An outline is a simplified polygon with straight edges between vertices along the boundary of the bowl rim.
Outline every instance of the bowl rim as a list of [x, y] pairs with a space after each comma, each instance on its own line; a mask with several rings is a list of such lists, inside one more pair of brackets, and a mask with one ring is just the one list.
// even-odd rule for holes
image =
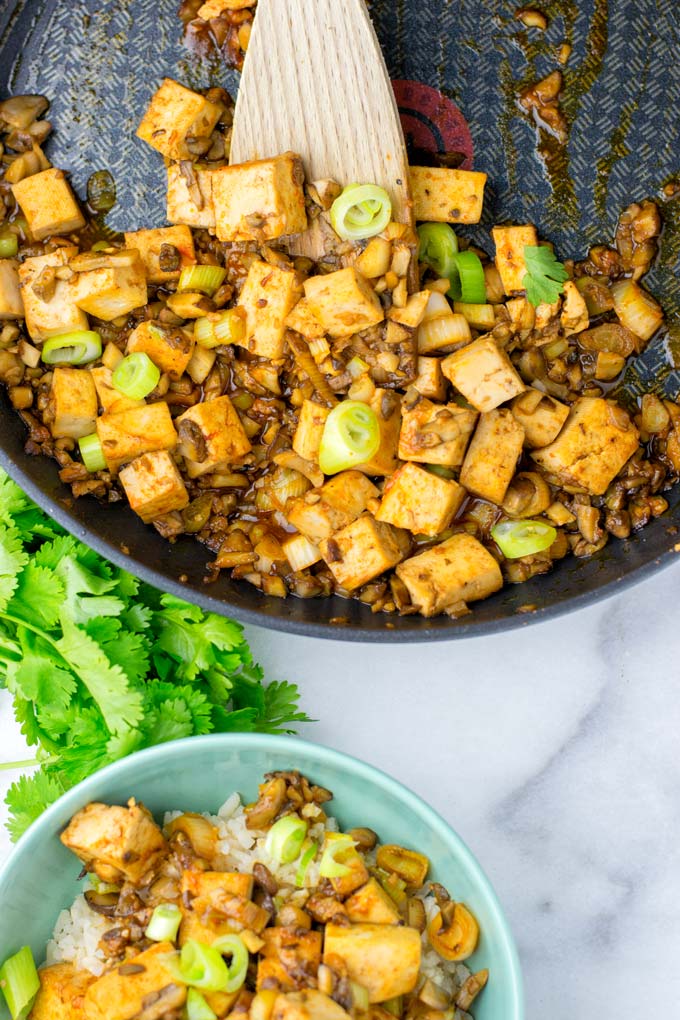
[[231, 752], [240, 748], [289, 749], [291, 754], [320, 755], [341, 770], [350, 772], [402, 800], [406, 800], [421, 817], [426, 825], [437, 833], [443, 841], [453, 846], [457, 855], [462, 858], [474, 879], [484, 889], [496, 929], [500, 933], [504, 952], [508, 961], [511, 980], [512, 1001], [507, 1004], [507, 1020], [525, 1020], [524, 986], [519, 955], [511, 928], [492, 884], [472, 851], [451, 825], [418, 794], [382, 770], [356, 757], [326, 746], [294, 736], [250, 733], [226, 733], [187, 737], [141, 750], [108, 765], [88, 777], [66, 792], [37, 818], [15, 844], [8, 858], [0, 869], [0, 889], [6, 883], [24, 855], [30, 854], [33, 844], [62, 827], [64, 812], [69, 817], [91, 798], [90, 793], [101, 785], [144, 762], [162, 758], [168, 754], [185, 753], [214, 745], [226, 745]]

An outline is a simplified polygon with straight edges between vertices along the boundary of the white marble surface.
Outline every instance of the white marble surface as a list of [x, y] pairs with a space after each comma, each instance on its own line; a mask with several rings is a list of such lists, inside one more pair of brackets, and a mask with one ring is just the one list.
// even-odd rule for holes
[[[680, 1017], [680, 631], [675, 610], [680, 596], [680, 565], [597, 607], [513, 634], [430, 646], [380, 647], [321, 642], [250, 629], [248, 638], [269, 676], [296, 678], [303, 687], [305, 708], [320, 721], [306, 727], [304, 735], [366, 759], [396, 776], [431, 802], [469, 843], [492, 879], [514, 929], [525, 971], [528, 1020], [607, 1020], [634, 1015]], [[24, 752], [4, 699], [0, 703], [0, 745], [4, 760]], [[0, 836], [0, 858], [10, 851], [4, 835]]]

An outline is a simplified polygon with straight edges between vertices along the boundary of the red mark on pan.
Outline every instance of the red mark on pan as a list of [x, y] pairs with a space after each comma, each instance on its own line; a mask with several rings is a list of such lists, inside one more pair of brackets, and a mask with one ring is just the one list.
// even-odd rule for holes
[[393, 80], [392, 84], [396, 98], [408, 147], [432, 153], [461, 153], [464, 158], [460, 164], [462, 169], [472, 169], [474, 148], [471, 134], [464, 116], [454, 102], [432, 87], [411, 80]]

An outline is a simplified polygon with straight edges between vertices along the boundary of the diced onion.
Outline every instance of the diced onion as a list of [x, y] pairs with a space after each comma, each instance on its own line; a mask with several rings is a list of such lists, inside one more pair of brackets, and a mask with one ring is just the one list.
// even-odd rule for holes
[[97, 432], [78, 439], [79, 449], [83, 463], [89, 472], [94, 473], [106, 469], [106, 463], [102, 447]]
[[614, 309], [621, 324], [645, 341], [649, 340], [663, 322], [663, 312], [661, 308], [653, 298], [633, 280], [628, 279], [619, 281], [611, 286], [611, 293], [614, 303]]
[[297, 859], [306, 836], [308, 826], [306, 821], [293, 814], [279, 819], [269, 830], [265, 842], [265, 851], [279, 864], [289, 864]]
[[223, 267], [206, 265], [196, 265], [185, 267], [181, 272], [177, 288], [178, 292], [199, 292], [211, 297], [223, 283], [227, 270]]
[[353, 184], [346, 186], [330, 208], [330, 219], [334, 230], [343, 240], [354, 241], [370, 238], [382, 232], [391, 220], [392, 206], [390, 198], [385, 190], [373, 184]]
[[168, 903], [158, 904], [154, 910], [145, 932], [146, 937], [153, 941], [160, 942], [175, 942], [182, 918], [182, 912], [176, 904]]
[[286, 557], [291, 567], [294, 572], [301, 571], [307, 568], [317, 562], [321, 559], [321, 554], [319, 548], [304, 535], [299, 534], [291, 536], [282, 543]]
[[469, 323], [463, 315], [449, 311], [449, 314], [424, 320], [418, 328], [417, 341], [419, 355], [454, 345], [462, 346], [470, 342], [472, 338]]
[[97, 332], [86, 330], [70, 332], [54, 336], [45, 341], [41, 354], [43, 362], [52, 365], [81, 365], [95, 360], [101, 356], [102, 350], [101, 336]]
[[145, 352], [137, 351], [123, 358], [112, 372], [111, 381], [114, 388], [131, 399], [141, 400], [150, 394], [157, 386], [161, 375], [160, 369], [154, 364]]

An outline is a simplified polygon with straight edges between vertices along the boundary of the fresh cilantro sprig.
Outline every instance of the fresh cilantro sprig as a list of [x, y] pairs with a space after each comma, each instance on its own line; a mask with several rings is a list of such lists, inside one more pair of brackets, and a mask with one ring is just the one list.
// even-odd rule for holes
[[534, 246], [526, 245], [524, 249], [524, 256], [527, 273], [524, 277], [523, 283], [528, 301], [535, 307], [543, 303], [552, 305], [563, 292], [563, 284], [569, 277], [564, 265], [558, 261], [552, 249], [546, 245]]
[[28, 499], [0, 469], [0, 684], [12, 693], [15, 716], [28, 743], [38, 748], [35, 762], [7, 763], [0, 768], [35, 766], [32, 772], [21, 776], [7, 794], [10, 834], [16, 839], [62, 792], [103, 766], [141, 748], [196, 734], [239, 731], [282, 733], [309, 719], [299, 708], [297, 686], [280, 680], [264, 684], [262, 669], [255, 663], [239, 624], [158, 592], [111, 564], [66, 533]]

